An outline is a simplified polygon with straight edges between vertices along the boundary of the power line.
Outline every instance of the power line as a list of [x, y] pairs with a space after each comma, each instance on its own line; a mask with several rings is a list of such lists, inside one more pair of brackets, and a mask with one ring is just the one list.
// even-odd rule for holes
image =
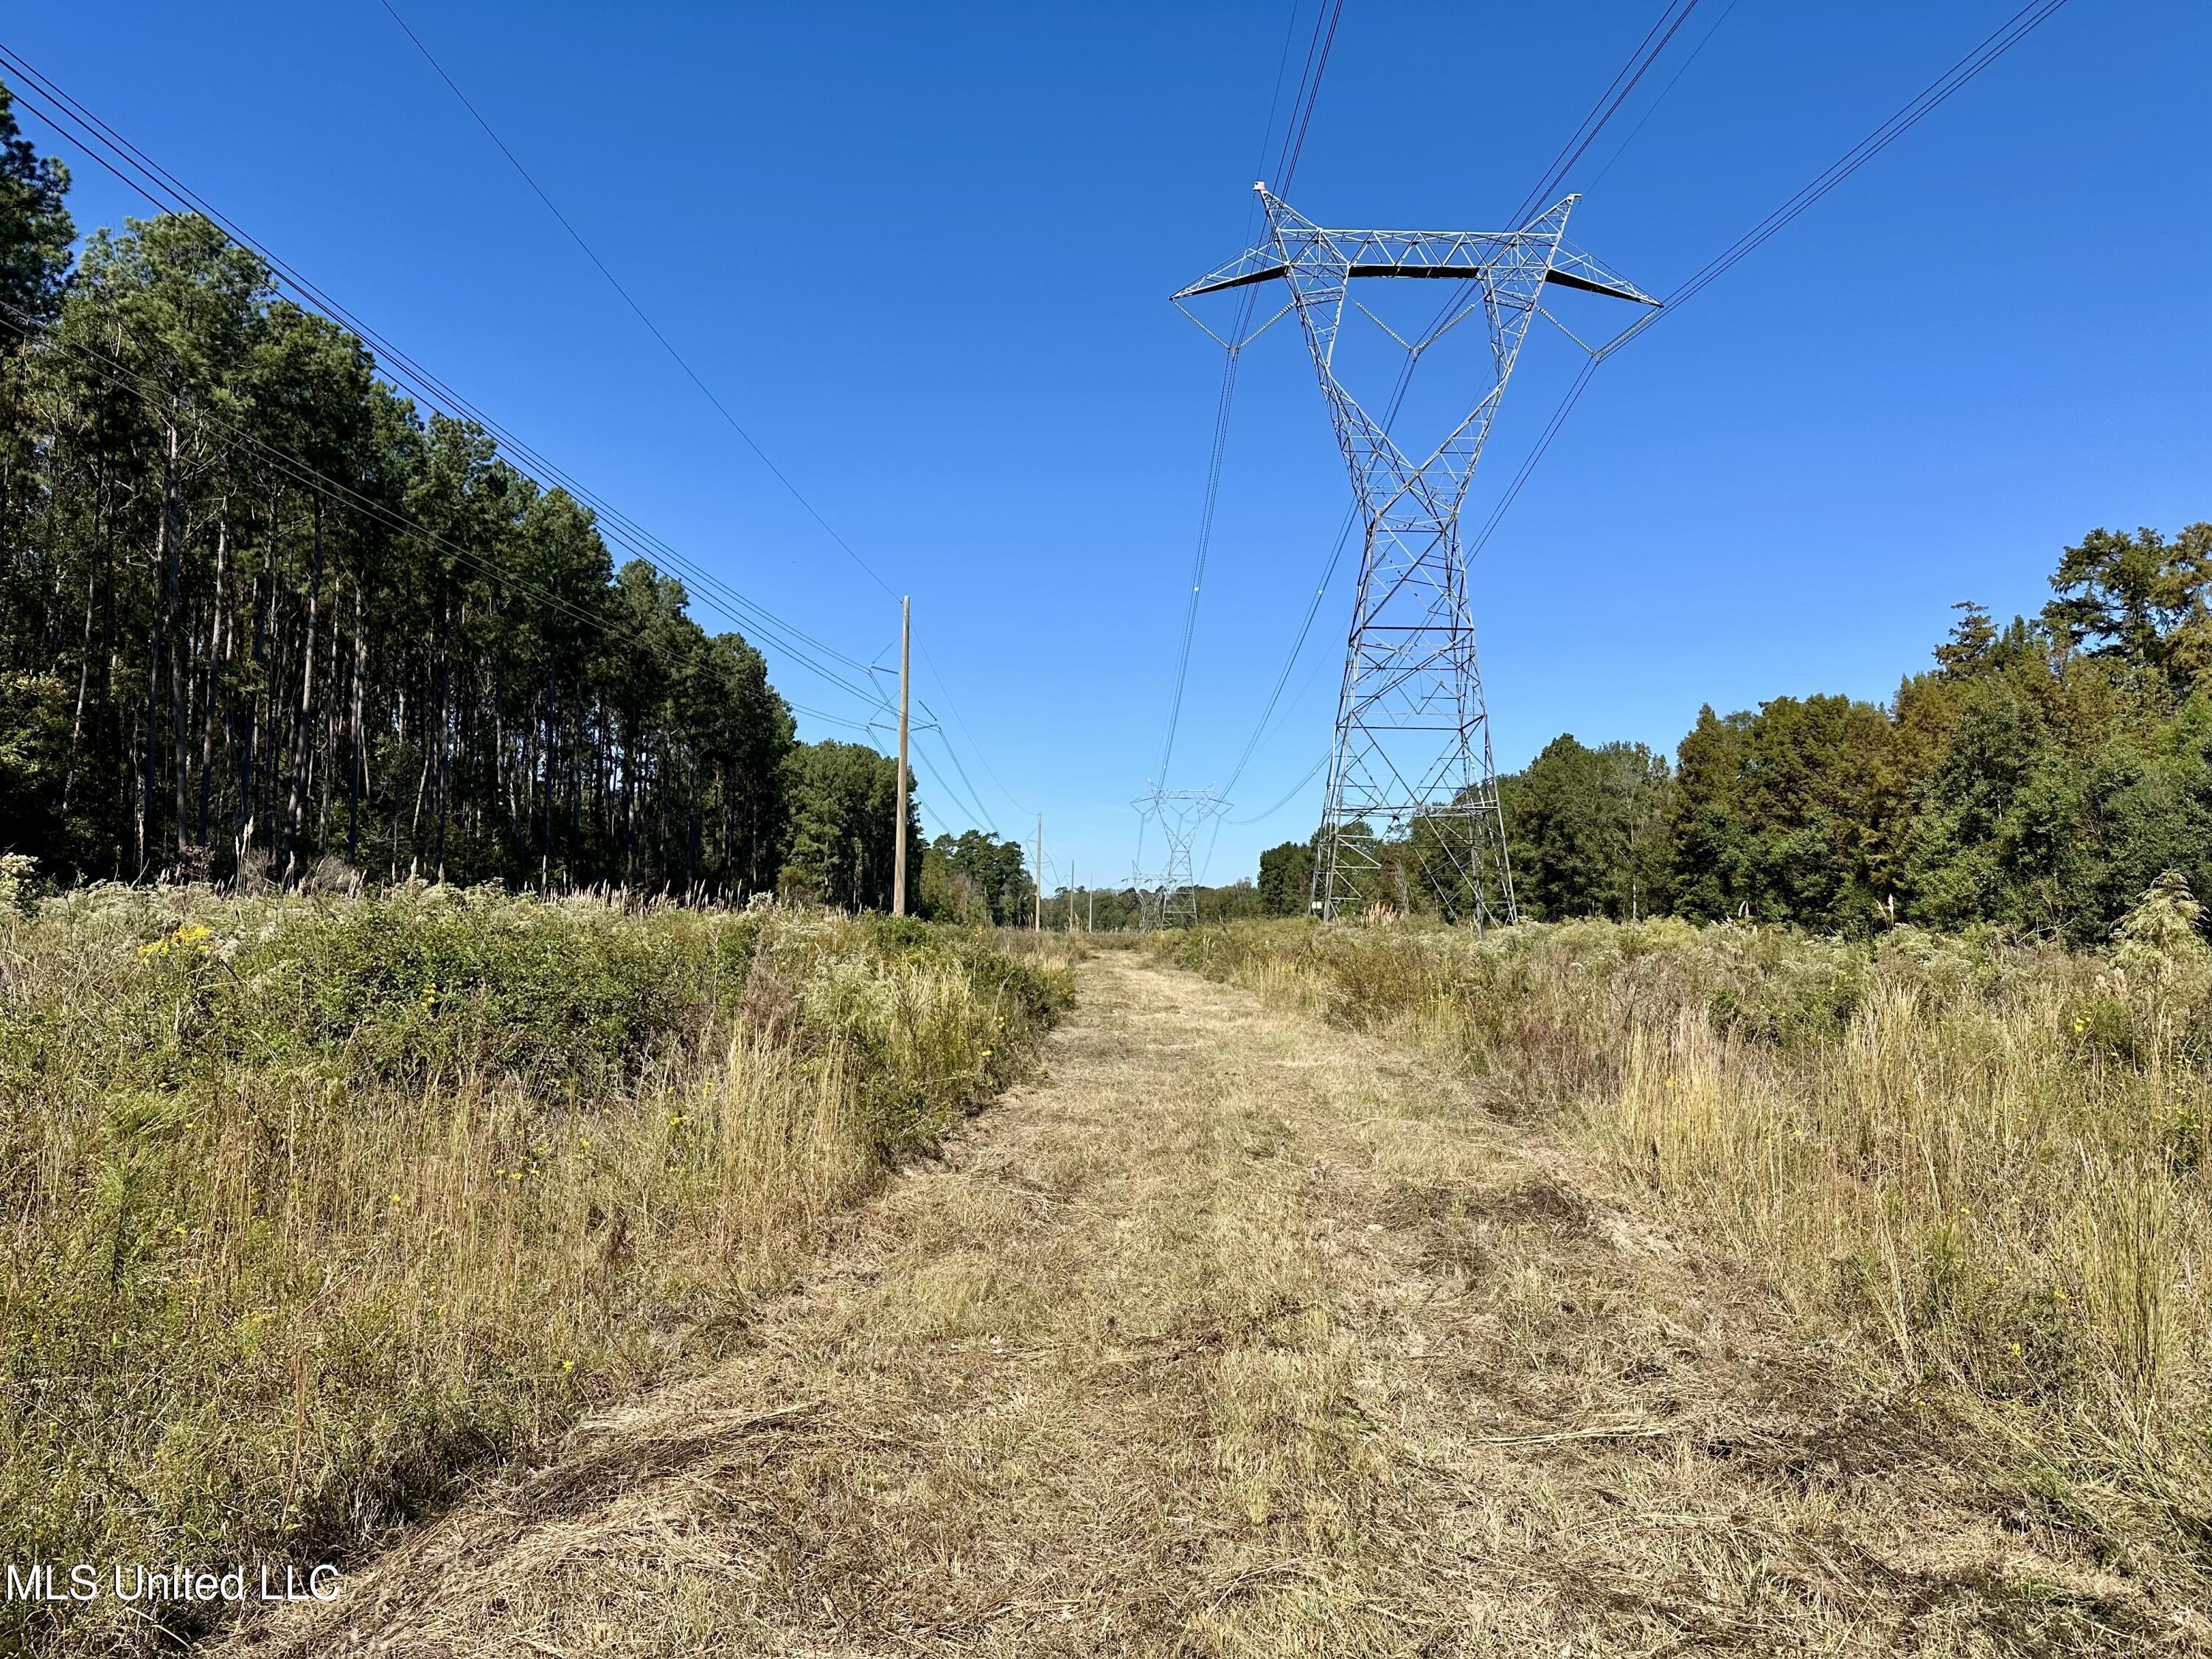
[[[1006, 787], [990, 763], [988, 749], [975, 738], [957, 705], [952, 701], [950, 685], [942, 672], [938, 669], [925, 641], [917, 640], [916, 647], [928, 672], [947, 699], [948, 708], [954, 721], [976, 756], [981, 765], [1003, 799], [1018, 811], [1024, 810], [1023, 803]], [[947, 751], [958, 765], [957, 750], [946, 732]], [[982, 821], [998, 834], [995, 825], [986, 812]]]
[[[925, 756], [918, 741], [913, 747], [913, 758], [918, 771], [928, 780], [932, 786], [940, 790], [950, 801], [965, 810], [976, 810], [980, 815], [980, 807], [971, 802], [963, 800], [940, 776]], [[927, 728], [934, 732], [939, 728]], [[997, 834], [994, 827], [992, 833]]]
[[1271, 181], [1279, 193], [1287, 192], [1302, 154], [1343, 9], [1344, 0], [1326, 0], [1316, 15], [1314, 33], [1309, 47], [1307, 64], [1301, 79], [1302, 100], [1293, 106], [1292, 119], [1286, 128], [1274, 179]]
[[890, 596], [898, 598], [897, 592], [844, 539], [732, 413], [636, 301], [538, 183], [419, 37], [386, 0], [379, 2], [426, 61], [605, 280], [718, 413], [783, 487], [855, 565]]
[[[1160, 780], [1165, 781], [1173, 750], [1191, 655], [1203, 581], [1217, 506], [1240, 356], [1239, 349], [1232, 347], [1226, 356], [1217, 405], [1208, 468], [1189, 590], [1158, 770]], [[1254, 306], [1249, 293], [1241, 299], [1237, 337], [1241, 337]]]
[[1535, 443], [1468, 549], [1469, 560], [1480, 553], [1498, 527], [1575, 407], [1595, 374], [1599, 360], [1594, 356], [1585, 360]]
[[1244, 748], [1223, 788], [1224, 793], [1233, 789], [1261, 741], [1308, 640], [1331, 580], [1346, 548], [1357, 509], [1347, 514], [1346, 523], [1339, 533], [1297, 634]]
[[[1665, 9], [1556, 156], [1553, 163], [1514, 216], [1518, 224], [1554, 189], [1602, 131], [1688, 17], [1698, 0], [1669, 0]], [[1357, 520], [1357, 507], [1347, 513], [1317, 586], [1255, 727], [1224, 789], [1232, 789], [1257, 749], [1297, 663]], [[1419, 360], [1420, 350], [1410, 351], [1400, 371], [1382, 424], [1385, 434], [1393, 432]], [[1456, 296], [1447, 300], [1419, 339], [1429, 342], [1461, 302]], [[1616, 160], [1637, 135], [1632, 131], [1613, 158]], [[1510, 492], [1516, 495], [1529, 468]], [[1671, 80], [1660, 100], [1674, 87]]]
[[[1691, 299], [1829, 193], [1986, 70], [2067, 3], [2069, 0], [2032, 0], [1819, 175], [1675, 288], [1663, 301], [1618, 338], [1589, 356], [1468, 549], [1470, 559], [1486, 546], [1573, 410], [1602, 358]], [[1683, 6], [1671, 4], [1597, 106], [1568, 143], [1536, 190], [1524, 202], [1521, 216], [1559, 185], [1681, 25], [1697, 0]], [[1318, 592], [1231, 780], [1249, 763], [1306, 639], [1320, 603]], [[1651, 106], [1655, 111], [1735, 8], [1733, 0]], [[1320, 769], [1319, 764], [1276, 805], [1255, 818], [1230, 821], [1239, 825], [1255, 823], [1287, 805]], [[1634, 140], [1652, 112], [1649, 110], [1607, 164], [1606, 172]], [[1394, 417], [1413, 366], [1410, 359], [1391, 402]], [[1349, 525], [1327, 569], [1332, 574]]]
[[2065, 5], [2069, 0], [2033, 0], [1810, 182], [1675, 289], [1664, 301], [1669, 311], [1680, 307], [1833, 190], [1976, 78]]
[[[1224, 793], [1233, 788], [1256, 750], [1299, 659], [1336, 570], [1348, 545], [1351, 533], [1359, 521], [1357, 504], [1347, 510], [1290, 652], [1286, 656], [1252, 733], [1228, 780], [1222, 787]], [[1411, 356], [1401, 374], [1382, 425], [1386, 436], [1392, 433], [1409, 386], [1413, 368]]]
[[[216, 418], [194, 405], [190, 411], [196, 423], [259, 451], [295, 482], [370, 516], [387, 528], [414, 535], [495, 581], [535, 599], [608, 636], [637, 647], [672, 669], [683, 666], [680, 659], [649, 636], [628, 630], [514, 573], [499, 560], [452, 542], [404, 513], [392, 508], [318, 470], [313, 464], [253, 433]], [[110, 385], [156, 410], [170, 401], [118, 357], [87, 343], [40, 331], [37, 337], [95, 362], [93, 370]], [[825, 722], [869, 733], [872, 725], [786, 700], [786, 707]], [[0, 308], [14, 313], [26, 326], [35, 321], [27, 312], [0, 301]], [[936, 731], [934, 722], [915, 729]]]
[[1245, 819], [1227, 821], [1233, 826], [1242, 827], [1257, 823], [1273, 816], [1285, 808], [1316, 778], [1327, 765], [1330, 757], [1325, 750], [1311, 769], [1273, 805], [1259, 814]]
[[958, 752], [941, 723], [937, 720], [925, 702], [923, 709], [933, 716], [929, 725], [917, 729], [936, 733], [943, 743], [945, 754], [967, 792], [967, 800], [962, 804], [972, 806], [977, 820], [994, 836], [1000, 834], [994, 821], [982, 805], [981, 793], [976, 790], [960, 760]]
[[1512, 222], [1516, 226], [1524, 222], [1559, 190], [1571, 170], [1669, 43], [1699, 0], [1668, 0], [1668, 5], [1634, 52], [1516, 210]]
[[[1188, 594], [1158, 775], [1161, 786], [1167, 782], [1192, 653], [1206, 568], [1218, 503], [1242, 346], [1257, 296], [1249, 291], [1239, 300], [1237, 320], [1224, 366]], [[1318, 9], [1300, 82], [1278, 155], [1273, 187], [1286, 191], [1300, 160], [1340, 20], [1345, 0], [1325, 0]], [[1276, 99], [1279, 102], [1281, 68], [1279, 64]], [[1275, 106], [1271, 106], [1268, 125], [1272, 127]]]
[[1680, 82], [1731, 15], [1741, 0], [1730, 1], [1638, 121], [1591, 181], [1588, 188], [1593, 191], [1610, 173]]
[[856, 684], [821, 659], [826, 658], [865, 673], [866, 665], [822, 641], [750, 599], [646, 529], [468, 400], [243, 228], [12, 50], [0, 44], [0, 61], [16, 80], [16, 97], [100, 167], [161, 212], [197, 214], [261, 259], [270, 273], [312, 308], [339, 323], [375, 349], [379, 368], [423, 404], [479, 427], [543, 484], [556, 484], [594, 510], [603, 534], [622, 550], [684, 580], [693, 594], [826, 683], [878, 708], [890, 707], [878, 690]]
[[[464, 92], [424, 42], [387, 0], [379, 3], [479, 126], [622, 300], [728, 425], [832, 542], [886, 594], [896, 599], [900, 595], [843, 537], [734, 416], [622, 283]], [[963, 730], [988, 769], [982, 746], [975, 742], [954, 703], [951, 687], [931, 662], [925, 645], [922, 653]], [[949, 733], [945, 736], [947, 752], [953, 750]]]
[[2063, 7], [2069, 0], [2033, 0], [1822, 172], [1667, 295], [1661, 307], [1651, 310], [1623, 334], [1589, 356], [1469, 550], [1471, 558], [1489, 539], [1577, 403], [1600, 362], [1665, 316], [1671, 314], [1827, 195], [1985, 70]]
[[[362, 513], [388, 529], [414, 535], [486, 576], [565, 614], [582, 624], [630, 643], [658, 657], [665, 667], [680, 667], [680, 660], [649, 637], [630, 632], [507, 569], [500, 561], [451, 541], [406, 514], [331, 477], [299, 456], [251, 432], [211, 416], [195, 404], [188, 408], [194, 422], [260, 452], [295, 482]], [[41, 331], [37, 337], [90, 361], [93, 371], [114, 388], [135, 397], [153, 410], [174, 406], [177, 401], [152, 386], [120, 358], [84, 342]], [[0, 301], [0, 310], [11, 313], [27, 327], [36, 320], [24, 309]]]

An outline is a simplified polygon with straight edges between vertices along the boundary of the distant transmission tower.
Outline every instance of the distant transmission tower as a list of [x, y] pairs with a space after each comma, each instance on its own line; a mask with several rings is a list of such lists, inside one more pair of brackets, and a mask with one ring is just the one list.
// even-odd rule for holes
[[[1322, 229], [1300, 216], [1261, 185], [1255, 185], [1268, 222], [1265, 239], [1243, 256], [1172, 296], [1179, 306], [1199, 296], [1282, 279], [1290, 303], [1247, 334], [1221, 343], [1237, 352], [1288, 310], [1297, 312], [1365, 524], [1364, 554], [1349, 636], [1312, 889], [1312, 906], [1325, 921], [1379, 898], [1385, 862], [1394, 845], [1420, 864], [1425, 885], [1449, 915], [1468, 916], [1478, 925], [1517, 919], [1468, 599], [1458, 517], [1486, 439], [1546, 283], [1656, 306], [1658, 302], [1562, 241], [1572, 195], [1517, 230], [1495, 233]], [[1415, 463], [1346, 390], [1332, 368], [1350, 280], [1383, 277], [1444, 279], [1468, 284], [1428, 331], [1404, 345], [1411, 366], [1452, 326], [1480, 310], [1488, 324], [1491, 370], [1489, 387], [1425, 460]]]
[[1164, 866], [1158, 874], [1136, 878], [1145, 928], [1195, 925], [1198, 916], [1193, 848], [1198, 836], [1210, 819], [1228, 809], [1228, 802], [1214, 789], [1170, 789], [1157, 787], [1131, 804], [1145, 820], [1158, 822], [1165, 847]]

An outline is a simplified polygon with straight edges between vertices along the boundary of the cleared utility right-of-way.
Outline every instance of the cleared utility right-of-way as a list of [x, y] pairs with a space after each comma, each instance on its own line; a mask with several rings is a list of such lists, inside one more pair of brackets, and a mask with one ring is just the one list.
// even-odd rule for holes
[[1050, 1042], [1045, 1073], [855, 1215], [717, 1370], [584, 1428], [549, 1466], [503, 1478], [395, 1547], [335, 1606], [242, 1635], [246, 1651], [307, 1656], [369, 1644], [383, 1654], [1233, 1655], [2142, 1652], [2161, 1623], [2055, 1531], [1987, 1514], [1908, 1413], [1878, 1410], [1821, 1352], [1796, 1343], [1749, 1278], [1590, 1194], [1565, 1153], [1471, 1101], [1463, 1085], [1406, 1054], [1265, 1007], [1252, 995], [1116, 951], [1084, 963], [1079, 1012]]

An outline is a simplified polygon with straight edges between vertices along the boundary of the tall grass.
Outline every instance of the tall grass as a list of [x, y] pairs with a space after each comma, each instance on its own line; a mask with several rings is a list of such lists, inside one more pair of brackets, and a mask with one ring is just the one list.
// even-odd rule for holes
[[1864, 945], [1731, 925], [1698, 928], [1671, 921], [1526, 927], [1487, 937], [1389, 927], [1253, 924], [1164, 938], [1156, 950], [1352, 1026], [1420, 1042], [1466, 1068], [1495, 1110], [1539, 1114], [1588, 1147], [1611, 1177], [1765, 1273], [1797, 1316], [1970, 1444], [2010, 1494], [2102, 1537], [2118, 1564], [2201, 1580], [2212, 1529], [2212, 1404], [2205, 1364], [2212, 1346], [2212, 964], [2171, 894], [2146, 904], [2115, 950], [2101, 954], [1900, 930]]
[[[331, 1560], [442, 1492], [469, 1463], [538, 1441], [592, 1403], [629, 1392], [718, 1334], [791, 1264], [813, 1223], [1007, 1080], [1068, 995], [1064, 971], [1010, 957], [978, 934], [808, 915], [726, 915], [425, 890], [340, 902], [106, 888], [0, 918], [0, 1560], [203, 1564]], [[66, 1612], [0, 1603], [0, 1644], [151, 1648], [197, 1628], [191, 1607], [151, 1608], [156, 1625], [106, 1599]]]

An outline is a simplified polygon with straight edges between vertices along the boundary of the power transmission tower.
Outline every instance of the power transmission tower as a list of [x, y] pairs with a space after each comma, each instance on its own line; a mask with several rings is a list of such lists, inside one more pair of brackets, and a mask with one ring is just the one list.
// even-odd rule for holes
[[1164, 892], [1158, 884], [1160, 878], [1156, 875], [1147, 874], [1133, 868], [1132, 882], [1138, 904], [1139, 931], [1147, 933], [1160, 929], [1162, 921]]
[[[1562, 241], [1572, 195], [1516, 230], [1491, 233], [1324, 229], [1297, 213], [1261, 185], [1255, 185], [1267, 221], [1265, 238], [1243, 255], [1171, 296], [1187, 312], [1193, 298], [1281, 279], [1289, 303], [1241, 337], [1218, 341], [1237, 352], [1285, 313], [1295, 312], [1316, 372], [1365, 526], [1363, 559], [1349, 635], [1312, 890], [1312, 907], [1325, 921], [1378, 899], [1387, 860], [1409, 855], [1420, 866], [1425, 886], [1446, 913], [1482, 924], [1517, 919], [1475, 645], [1458, 517], [1485, 441], [1546, 284], [1656, 306], [1656, 301]], [[1407, 372], [1449, 329], [1479, 311], [1489, 328], [1489, 386], [1425, 459], [1415, 462], [1345, 388], [1334, 368], [1350, 281], [1387, 277], [1444, 279], [1463, 284], [1431, 327], [1410, 343], [1391, 332], [1407, 353]]]
[[1157, 875], [1135, 877], [1147, 932], [1155, 927], [1195, 925], [1198, 918], [1193, 851], [1198, 835], [1212, 817], [1227, 810], [1229, 804], [1216, 789], [1169, 789], [1157, 786], [1148, 794], [1131, 803], [1145, 819], [1158, 821], [1165, 846], [1164, 866]]

